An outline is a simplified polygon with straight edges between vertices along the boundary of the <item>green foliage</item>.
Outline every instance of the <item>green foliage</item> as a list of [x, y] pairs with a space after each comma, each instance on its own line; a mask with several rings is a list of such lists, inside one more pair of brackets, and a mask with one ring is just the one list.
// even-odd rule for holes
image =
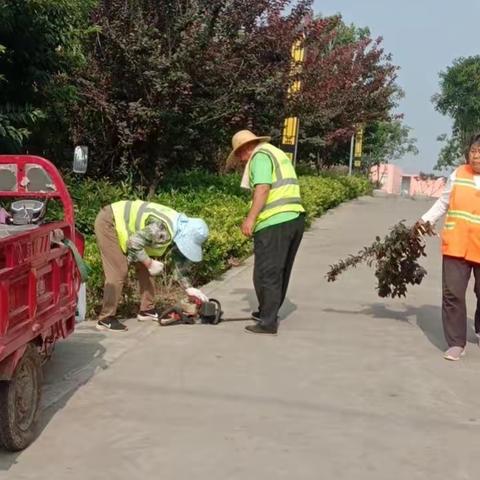
[[433, 96], [432, 100], [437, 111], [450, 117], [453, 121], [451, 136], [443, 135], [438, 139], [445, 143], [441, 151], [436, 167], [438, 169], [458, 164], [463, 154], [463, 150], [472, 134], [480, 130], [480, 55], [468, 57], [457, 58], [446, 71], [440, 73], [440, 92]]
[[134, 188], [131, 184], [124, 182], [113, 183], [107, 180], [102, 181], [70, 175], [66, 180], [74, 204], [77, 228], [85, 235], [94, 235], [93, 229], [96, 216], [102, 207], [115, 201], [140, 198], [144, 197], [144, 191], [140, 188]]
[[3, 144], [6, 151], [14, 152], [18, 152], [24, 142], [30, 135], [31, 131], [27, 128], [33, 125], [40, 119], [45, 118], [44, 113], [40, 109], [35, 109], [28, 105], [20, 107], [8, 103], [0, 107], [0, 144]]
[[437, 162], [434, 169], [441, 171], [453, 166], [458, 166], [465, 162], [464, 152], [467, 142], [467, 138], [462, 138], [466, 136], [453, 133], [450, 138], [447, 134], [443, 134], [437, 137], [437, 140], [443, 144], [441, 148]]
[[[251, 241], [242, 236], [239, 228], [248, 210], [249, 195], [238, 187], [240, 179], [238, 175], [215, 175], [200, 171], [195, 171], [184, 174], [179, 173], [172, 176], [151, 200], [170, 206], [189, 215], [204, 218], [210, 228], [210, 235], [204, 251], [204, 261], [193, 268], [192, 277], [196, 284], [205, 284], [252, 253]], [[79, 181], [71, 176], [68, 181], [71, 194], [75, 202], [76, 221], [80, 231], [85, 234], [87, 240], [85, 257], [92, 270], [88, 285], [89, 312], [92, 316], [98, 308], [101, 300], [103, 288], [103, 274], [100, 256], [94, 238], [93, 227], [96, 216], [103, 206], [124, 199], [144, 198], [144, 191], [127, 184], [117, 185], [103, 181], [85, 180]], [[301, 187], [308, 221], [346, 200], [371, 192], [371, 185], [365, 177], [336, 177], [326, 178], [311, 176], [300, 178]], [[133, 305], [135, 298], [135, 289], [130, 285], [125, 292], [126, 314]], [[163, 279], [163, 284], [169, 284], [168, 279]]]
[[348, 25], [341, 21], [337, 28], [337, 34], [333, 42], [332, 48], [338, 45], [348, 45], [367, 39], [371, 37], [371, 33], [369, 27], [358, 27], [353, 24]]
[[[67, 120], [65, 105], [73, 99], [73, 93], [69, 87], [61, 86], [60, 77], [70, 74], [73, 69], [84, 62], [82, 42], [84, 31], [90, 28], [87, 21], [89, 11], [96, 0], [3, 0], [0, 4], [0, 126], [0, 149], [2, 153], [15, 152], [28, 143], [29, 153], [51, 151], [52, 144], [60, 144], [62, 139], [64, 149], [68, 129], [64, 127]], [[56, 109], [60, 102], [63, 109]]]
[[206, 191], [225, 193], [245, 198], [247, 194], [245, 189], [241, 188], [241, 176], [237, 173], [233, 173], [226, 175], [214, 175], [204, 170], [197, 169], [184, 172], [171, 172], [161, 185], [161, 189], [182, 192], [190, 192], [194, 193], [198, 191], [208, 190]]
[[391, 162], [400, 158], [409, 153], [415, 155], [419, 154], [416, 145], [416, 138], [411, 138], [410, 133], [411, 129], [402, 123], [400, 119], [375, 122], [367, 126], [364, 138], [364, 159], [369, 166], [387, 162]]

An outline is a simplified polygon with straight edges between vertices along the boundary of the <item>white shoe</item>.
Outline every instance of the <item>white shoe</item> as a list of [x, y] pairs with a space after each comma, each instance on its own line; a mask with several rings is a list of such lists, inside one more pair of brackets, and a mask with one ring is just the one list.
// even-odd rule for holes
[[153, 310], [145, 311], [140, 311], [137, 315], [137, 320], [140, 321], [158, 321], [159, 317], [157, 312], [155, 311], [157, 310], [151, 309]]
[[465, 347], [453, 346], [446, 350], [444, 354], [444, 358], [447, 360], [454, 361], [458, 361], [462, 357], [465, 355]]

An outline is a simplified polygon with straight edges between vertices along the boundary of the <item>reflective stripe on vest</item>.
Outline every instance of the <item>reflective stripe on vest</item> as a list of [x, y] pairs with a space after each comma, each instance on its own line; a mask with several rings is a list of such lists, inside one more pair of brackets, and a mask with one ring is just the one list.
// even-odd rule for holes
[[[304, 212], [301, 199], [299, 183], [293, 166], [290, 160], [284, 152], [270, 144], [266, 143], [261, 145], [259, 149], [255, 151], [255, 154], [260, 153], [266, 154], [270, 158], [273, 167], [272, 178], [272, 184], [264, 207], [257, 218], [257, 224], [276, 214], [284, 212]], [[250, 177], [251, 179], [251, 170], [249, 170]]]
[[[171, 240], [174, 237], [176, 223], [179, 213], [168, 207], [159, 204], [146, 202], [139, 200], [133, 201], [123, 201], [117, 202], [111, 205], [114, 215], [116, 230], [122, 252], [127, 253], [128, 238], [136, 232], [145, 228], [148, 218], [152, 216], [164, 222], [167, 226]], [[164, 254], [171, 242], [156, 248], [149, 247], [145, 249], [147, 254], [152, 257], [160, 257]]]
[[445, 255], [462, 258], [480, 264], [480, 192], [476, 187], [473, 177], [474, 175], [472, 168], [468, 165], [463, 165], [456, 170], [456, 177], [452, 185], [452, 189], [450, 195], [449, 205], [442, 233], [442, 253]]
[[281, 206], [293, 204], [297, 204], [301, 205], [302, 203], [300, 198], [282, 198], [269, 203], [267, 203], [263, 209], [263, 211], [271, 210], [272, 209]]

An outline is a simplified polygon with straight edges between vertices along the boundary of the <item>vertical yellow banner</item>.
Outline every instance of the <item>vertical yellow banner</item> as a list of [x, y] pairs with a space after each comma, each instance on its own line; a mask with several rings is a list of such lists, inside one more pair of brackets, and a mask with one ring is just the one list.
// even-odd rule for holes
[[[291, 97], [297, 94], [301, 91], [301, 81], [298, 77], [301, 72], [305, 56], [304, 40], [304, 36], [294, 41], [291, 48], [291, 74], [292, 80], [287, 92], [289, 97]], [[284, 122], [282, 133], [282, 148], [292, 161], [295, 164], [296, 158], [297, 146], [300, 122], [298, 117], [287, 117]]]
[[357, 160], [358, 159], [362, 157], [363, 141], [364, 127], [362, 126], [358, 126], [355, 135], [355, 145], [354, 156]]
[[295, 146], [298, 130], [298, 117], [287, 117], [284, 122], [282, 138], [282, 145], [288, 145]]

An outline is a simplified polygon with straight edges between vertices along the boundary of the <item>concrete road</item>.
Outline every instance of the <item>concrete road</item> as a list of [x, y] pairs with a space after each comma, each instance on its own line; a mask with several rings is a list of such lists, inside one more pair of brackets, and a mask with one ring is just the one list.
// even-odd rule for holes
[[[478, 477], [477, 443], [480, 433], [480, 415], [477, 411], [480, 397], [480, 353], [470, 329], [466, 358], [453, 364], [442, 359], [443, 339], [440, 314], [440, 260], [438, 239], [430, 240], [425, 265], [429, 274], [422, 285], [411, 289], [406, 300], [384, 300], [376, 297], [373, 272], [364, 266], [348, 273], [331, 285], [323, 279], [329, 264], [371, 242], [376, 234], [382, 235], [399, 219], [414, 220], [430, 206], [428, 202], [397, 198], [361, 198], [326, 214], [306, 235], [296, 265], [278, 336], [267, 338], [244, 334], [242, 320], [214, 326], [157, 327], [130, 321], [131, 330], [125, 335], [98, 334], [91, 324], [82, 326], [72, 339], [59, 345], [54, 360], [48, 365], [43, 431], [32, 447], [18, 455], [0, 454], [0, 479], [97, 480], [161, 479], [178, 480], [379, 479], [472, 479]], [[222, 301], [228, 318], [244, 318], [255, 306], [251, 283], [251, 260], [227, 274], [225, 279], [208, 285], [208, 292]], [[469, 297], [470, 315], [474, 304]]]

